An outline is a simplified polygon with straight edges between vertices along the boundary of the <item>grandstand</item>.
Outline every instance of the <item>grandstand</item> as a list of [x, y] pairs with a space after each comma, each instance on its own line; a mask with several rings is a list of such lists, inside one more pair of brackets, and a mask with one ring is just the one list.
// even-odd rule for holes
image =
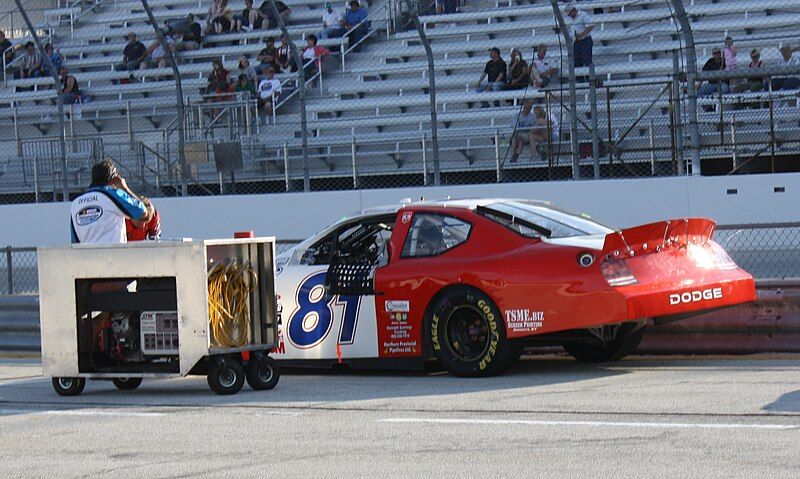
[[[459, 13], [436, 16], [429, 5], [420, 2], [420, 19], [433, 50], [436, 67], [438, 130], [443, 182], [452, 183], [506, 181], [571, 177], [569, 114], [566, 88], [567, 54], [548, 0], [469, 0], [461, 4]], [[309, 168], [313, 189], [395, 186], [430, 182], [431, 145], [427, 58], [417, 32], [410, 24], [403, 0], [375, 0], [368, 5], [370, 33], [361, 45], [349, 45], [346, 37], [319, 41], [333, 52], [319, 76], [307, 84]], [[177, 164], [177, 124], [176, 90], [171, 68], [138, 70], [129, 84], [115, 84], [129, 73], [115, 71], [130, 30], [147, 46], [156, 37], [139, 0], [98, 0], [46, 11], [40, 28], [66, 58], [66, 64], [92, 102], [67, 107], [69, 181], [77, 192], [85, 182], [89, 164], [100, 157], [113, 157], [149, 194], [171, 193]], [[594, 65], [599, 81], [597, 108], [603, 176], [676, 174], [675, 123], [686, 124], [686, 96], [673, 97], [674, 55], [684, 71], [685, 45], [669, 4], [663, 0], [581, 1], [580, 7], [594, 14]], [[228, 70], [235, 71], [240, 54], [257, 55], [265, 36], [281, 37], [278, 29], [205, 36], [203, 49], [176, 53], [186, 102], [187, 150], [193, 182], [215, 192], [222, 180], [207, 152], [215, 142], [242, 142], [245, 168], [236, 173], [236, 181], [254, 192], [296, 189], [302, 176], [301, 131], [297, 75], [279, 73], [285, 89], [269, 125], [258, 122], [253, 102], [237, 99], [222, 103], [203, 102], [202, 92], [212, 59], [221, 59]], [[20, 80], [8, 79], [0, 89], [0, 121], [12, 127], [0, 129], [0, 194], [32, 194], [33, 188], [53, 189], [60, 180], [56, 160], [58, 117], [51, 77]], [[699, 112], [704, 158], [723, 158], [720, 172], [730, 171], [741, 156], [773, 152], [791, 154], [798, 150], [798, 102], [775, 93], [772, 108], [737, 108], [737, 104], [765, 94], [749, 93], [702, 99]], [[800, 15], [800, 0], [785, 0], [767, 8], [759, 0], [685, 2], [697, 47], [698, 69], [728, 34], [735, 38], [740, 65], [747, 63], [749, 49], [760, 48], [767, 64], [779, 58], [778, 47], [794, 38]], [[562, 65], [562, 80], [544, 88], [476, 94], [474, 88], [490, 47], [498, 47], [507, 60], [510, 48], [520, 48], [528, 61], [539, 43], [547, 43]], [[548, 147], [550, 162], [506, 162], [512, 122], [524, 98], [540, 99], [561, 120], [559, 140]], [[293, 9], [287, 26], [292, 40], [302, 48], [305, 36], [320, 31], [324, 0], [283, 0]], [[149, 0], [158, 23], [194, 12], [201, 23], [211, 0]], [[591, 141], [589, 88], [579, 83], [577, 107], [581, 148]], [[585, 176], [591, 176], [592, 154], [581, 154]], [[241, 10], [244, 0], [231, 0], [231, 9]], [[575, 71], [578, 76], [588, 75], [586, 68]]]

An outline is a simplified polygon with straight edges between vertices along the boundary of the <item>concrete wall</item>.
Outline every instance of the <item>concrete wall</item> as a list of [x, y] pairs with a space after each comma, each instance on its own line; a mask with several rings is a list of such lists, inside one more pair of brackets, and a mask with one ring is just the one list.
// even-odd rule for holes
[[[161, 213], [165, 238], [191, 237], [196, 238], [230, 237], [237, 230], [253, 230], [258, 234], [287, 239], [303, 238], [345, 215], [365, 208], [398, 203], [402, 198], [487, 197], [515, 197], [547, 200], [564, 207], [586, 213], [609, 225], [623, 227], [674, 217], [699, 216], [710, 217], [720, 224], [800, 221], [800, 174], [786, 174], [718, 177], [694, 177], [535, 183], [373, 190], [182, 198], [163, 198], [153, 200]], [[0, 246], [34, 246], [69, 242], [67, 203], [0, 206], [0, 214], [4, 227], [0, 231]], [[784, 192], [775, 192], [775, 188], [783, 188]]]

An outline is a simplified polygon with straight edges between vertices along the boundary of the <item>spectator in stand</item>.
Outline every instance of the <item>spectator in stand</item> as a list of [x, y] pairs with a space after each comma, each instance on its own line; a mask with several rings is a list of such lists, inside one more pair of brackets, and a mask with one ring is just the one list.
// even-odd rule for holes
[[725, 39], [725, 46], [723, 50], [723, 54], [725, 63], [725, 71], [734, 71], [737, 67], [738, 63], [737, 56], [737, 51], [733, 41], [732, 37], [728, 36]]
[[257, 58], [260, 63], [255, 69], [258, 75], [263, 75], [269, 67], [273, 68], [277, 71], [281, 71], [277, 63], [278, 53], [277, 49], [274, 45], [274, 37], [266, 37], [264, 40], [265, 46], [258, 54]]
[[238, 76], [238, 80], [235, 86], [235, 92], [238, 93], [249, 92], [248, 99], [256, 98], [256, 89], [254, 84], [245, 74], [241, 74]]
[[[3, 55], [5, 59], [5, 64], [8, 65], [13, 61], [15, 54], [15, 50], [13, 45], [10, 40], [6, 39], [4, 31], [0, 31], [0, 51]], [[5, 74], [5, 71], [0, 71], [0, 79], [4, 78]]]
[[530, 67], [530, 85], [537, 88], [544, 88], [550, 83], [552, 78], [558, 73], [559, 69], [557, 61], [547, 54], [548, 50], [547, 44], [540, 44], [532, 61]]
[[532, 143], [531, 139], [534, 133], [533, 129], [536, 125], [537, 117], [532, 111], [533, 104], [533, 100], [526, 100], [521, 110], [517, 115], [512, 125], [513, 132], [511, 148], [512, 148], [512, 155], [511, 162], [516, 162], [522, 152], [523, 147], [526, 143], [532, 145], [531, 150], [531, 158], [535, 158], [535, 148]]
[[245, 6], [241, 13], [233, 16], [232, 31], [252, 31], [253, 27], [251, 20], [255, 15], [256, 10], [253, 7], [253, 0], [245, 0]]
[[[146, 63], [147, 66], [153, 68], [165, 68], [167, 65], [167, 55], [159, 40], [157, 38], [148, 48], [149, 59]], [[175, 38], [165, 32], [161, 32], [164, 36], [165, 42], [170, 52], [175, 52]]]
[[268, 68], [264, 79], [259, 84], [258, 90], [259, 108], [264, 116], [264, 122], [265, 126], [269, 123], [269, 119], [273, 112], [274, 105], [277, 101], [281, 91], [281, 82], [275, 78], [275, 70], [272, 68]]
[[[536, 126], [531, 130], [530, 143], [532, 159], [535, 159], [535, 152], [539, 146], [546, 146], [549, 141], [555, 144], [558, 140], [560, 132], [558, 122], [553, 112], [547, 113], [542, 106], [535, 106], [534, 111], [537, 118], [536, 122]], [[546, 149], [543, 149], [541, 157], [543, 161], [546, 160], [545, 153]]]
[[121, 65], [117, 66], [117, 71], [126, 70], [130, 72], [140, 69], [144, 66], [144, 62], [148, 54], [147, 49], [142, 43], [138, 41], [135, 33], [131, 32], [128, 36], [129, 41], [123, 51], [123, 60]]
[[126, 238], [128, 242], [135, 241], [155, 241], [161, 239], [161, 230], [160, 215], [153, 205], [149, 198], [140, 195], [140, 200], [147, 210], [152, 211], [152, 218], [148, 221], [126, 217], [125, 221], [126, 233]]
[[25, 52], [21, 58], [17, 76], [17, 78], [35, 78], [40, 76], [42, 72], [42, 61], [41, 56], [32, 41], [25, 44]]
[[280, 70], [284, 72], [295, 72], [298, 70], [294, 60], [292, 57], [291, 50], [288, 37], [282, 34], [281, 39], [281, 44], [277, 51], [277, 63]]
[[207, 20], [206, 33], [221, 33], [230, 31], [231, 27], [231, 20], [233, 15], [232, 11], [228, 6], [228, 0], [215, 0], [213, 4], [209, 8], [207, 15]]
[[322, 22], [323, 30], [319, 32], [319, 38], [322, 39], [342, 37], [346, 32], [346, 29], [341, 26], [342, 20], [343, 20], [341, 14], [337, 11], [333, 10], [331, 1], [325, 4], [325, 9], [322, 15]]
[[574, 2], [571, 2], [566, 9], [570, 19], [569, 24], [573, 40], [574, 63], [575, 67], [585, 67], [592, 64], [593, 48], [593, 40], [591, 34], [594, 27], [588, 13], [578, 9]]
[[[48, 56], [53, 67], [53, 72], [59, 72], [61, 67], [63, 63], [64, 58], [58, 50], [54, 50], [51, 43], [47, 43], [44, 48], [45, 52]], [[43, 75], [51, 75], [50, 71], [48, 70], [47, 63], [43, 61], [42, 66]]]
[[[777, 67], [790, 67], [800, 65], [800, 58], [794, 51], [790, 45], [784, 44], [780, 49], [781, 57], [777, 63]], [[796, 77], [777, 77], [772, 79], [772, 90], [792, 90], [800, 88], [800, 79]]]
[[[273, 14], [268, 1], [263, 1], [258, 10], [261, 18], [261, 27], [267, 29], [273, 29], [277, 28], [278, 24], [277, 20]], [[281, 18], [285, 24], [288, 20], [291, 10], [286, 4], [279, 0], [275, 0], [275, 5]]]
[[459, 0], [436, 0], [436, 14], [448, 14], [457, 13]]
[[229, 98], [225, 94], [230, 93], [230, 75], [228, 70], [226, 70], [220, 60], [214, 60], [212, 63], [212, 71], [207, 78], [208, 80], [206, 91], [206, 95], [214, 95], [214, 100], [219, 101]]
[[[750, 77], [739, 83], [738, 83], [734, 91], [741, 93], [742, 92], [759, 92], [764, 90], [765, 81], [764, 77]], [[758, 69], [763, 68], [763, 62], [760, 58], [760, 49], [754, 48], [750, 53], [751, 60], [748, 67], [752, 69]]]
[[358, 0], [351, 0], [349, 3], [350, 8], [346, 11], [343, 19], [341, 25], [349, 35], [349, 41], [350, 45], [354, 45], [360, 41], [367, 33], [367, 26], [365, 21], [368, 15], [367, 10], [361, 7]]
[[255, 68], [250, 65], [249, 59], [247, 55], [244, 55], [240, 57], [238, 65], [238, 76], [244, 75], [248, 81], [253, 83], [255, 85], [258, 81], [258, 76]]
[[[730, 92], [729, 83], [726, 81], [719, 80], [717, 81], [709, 81], [701, 85], [697, 95], [702, 96], [711, 96], [720, 93], [726, 94]], [[702, 71], [720, 71], [725, 70], [725, 61], [720, 48], [714, 47], [712, 50], [712, 57], [707, 60], [702, 69]]]
[[176, 43], [176, 51], [190, 51], [199, 49], [201, 44], [202, 34], [201, 27], [195, 20], [194, 14], [189, 13], [187, 17], [188, 21], [187, 31], [183, 33], [182, 40]]
[[508, 75], [505, 89], [512, 90], [525, 89], [528, 84], [528, 67], [527, 63], [523, 58], [522, 54], [518, 49], [514, 48], [511, 52], [511, 62], [508, 68]]
[[59, 73], [62, 85], [61, 96], [62, 103], [66, 105], [77, 103], [81, 98], [81, 93], [78, 82], [74, 76], [70, 75], [66, 67], [62, 66]]
[[315, 35], [311, 34], [306, 37], [307, 46], [304, 49], [302, 55], [306, 79], [310, 78], [322, 69], [322, 64], [324, 57], [330, 54], [330, 51], [326, 48], [317, 44], [318, 40]]
[[505, 83], [506, 71], [506, 64], [500, 55], [500, 50], [493, 46], [489, 51], [490, 59], [486, 64], [484, 70], [475, 86], [478, 93], [488, 91], [501, 91]]

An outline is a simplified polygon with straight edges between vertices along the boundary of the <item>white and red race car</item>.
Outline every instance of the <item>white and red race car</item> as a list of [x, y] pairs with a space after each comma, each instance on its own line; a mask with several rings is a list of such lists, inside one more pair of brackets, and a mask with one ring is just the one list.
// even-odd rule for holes
[[501, 373], [517, 361], [524, 346], [561, 344], [572, 356], [584, 361], [608, 361], [629, 354], [641, 340], [645, 319], [654, 318], [657, 323], [684, 318], [695, 313], [755, 300], [754, 279], [734, 263], [721, 246], [711, 239], [715, 224], [707, 219], [668, 220], [618, 231], [599, 224], [588, 217], [564, 211], [542, 201], [487, 199], [423, 202], [371, 210], [337, 222], [277, 258], [276, 292], [278, 296], [279, 342], [273, 357], [299, 364], [322, 366], [344, 363], [350, 366], [421, 367], [424, 360], [434, 358], [454, 375], [479, 376]]

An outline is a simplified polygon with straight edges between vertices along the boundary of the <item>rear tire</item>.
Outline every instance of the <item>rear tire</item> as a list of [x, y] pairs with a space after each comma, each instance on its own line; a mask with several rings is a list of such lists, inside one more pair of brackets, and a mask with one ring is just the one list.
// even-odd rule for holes
[[219, 362], [213, 359], [207, 374], [207, 381], [211, 390], [220, 395], [230, 395], [235, 394], [242, 389], [245, 381], [245, 374], [244, 369], [241, 363], [230, 358], [226, 358]]
[[432, 308], [426, 326], [429, 336], [431, 348], [439, 363], [453, 375], [461, 377], [482, 377], [500, 374], [508, 370], [518, 360], [522, 350], [521, 346], [507, 340], [505, 328], [501, 313], [489, 296], [478, 290], [466, 287], [454, 287], [438, 297]]
[[112, 381], [117, 388], [121, 390], [134, 390], [138, 388], [142, 384], [143, 378], [114, 378]]
[[84, 390], [86, 382], [85, 378], [73, 377], [54, 377], [52, 380], [52, 384], [55, 391], [62, 396], [75, 396], [80, 394]]
[[622, 325], [616, 336], [612, 341], [605, 345], [576, 342], [568, 343], [563, 346], [567, 353], [580, 361], [590, 363], [608, 362], [618, 360], [632, 353], [639, 344], [642, 339], [644, 332], [644, 326], [636, 329], [637, 323], [627, 323]]
[[246, 378], [247, 382], [253, 390], [271, 390], [276, 386], [280, 378], [280, 375], [277, 363], [273, 358], [264, 355], [257, 358], [252, 355], [247, 367], [246, 372]]

